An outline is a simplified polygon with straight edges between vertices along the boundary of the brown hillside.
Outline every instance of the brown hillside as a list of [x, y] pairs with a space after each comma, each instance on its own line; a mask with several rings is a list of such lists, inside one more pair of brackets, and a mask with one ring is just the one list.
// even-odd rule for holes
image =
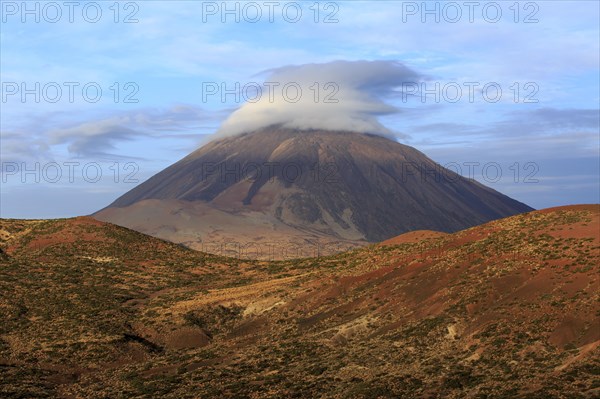
[[2, 230], [13, 236], [1, 245], [12, 255], [0, 261], [0, 310], [4, 322], [0, 329], [0, 393], [7, 397], [57, 396], [62, 397], [241, 397], [270, 398], [293, 397], [354, 398], [530, 398], [597, 397], [600, 386], [600, 272], [600, 205], [585, 205], [542, 210], [503, 219], [452, 234], [389, 245], [376, 245], [334, 256], [282, 262], [245, 262], [209, 256], [108, 224], [95, 225], [73, 220], [37, 222], [1, 221]]

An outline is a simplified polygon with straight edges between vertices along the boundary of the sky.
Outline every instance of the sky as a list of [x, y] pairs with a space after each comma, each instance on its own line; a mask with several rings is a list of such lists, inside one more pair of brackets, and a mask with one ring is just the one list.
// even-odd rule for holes
[[1, 165], [0, 216], [12, 218], [54, 218], [89, 214], [99, 210], [130, 189], [212, 139], [275, 122], [298, 128], [325, 127], [380, 133], [418, 149], [437, 162], [538, 209], [568, 204], [600, 202], [600, 28], [600, 4], [596, 1], [514, 1], [438, 2], [434, 1], [236, 2], [167, 1], [27, 2], [2, 0], [0, 33], [0, 159]]

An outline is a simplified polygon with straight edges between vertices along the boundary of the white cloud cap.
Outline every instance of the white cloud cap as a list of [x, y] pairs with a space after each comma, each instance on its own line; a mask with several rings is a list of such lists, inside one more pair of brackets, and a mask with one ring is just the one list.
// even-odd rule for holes
[[[229, 116], [223, 123], [217, 133], [218, 137], [229, 136], [253, 131], [273, 125], [302, 130], [313, 129], [338, 130], [389, 135], [394, 134], [377, 120], [378, 116], [399, 112], [399, 109], [385, 103], [382, 98], [398, 93], [393, 90], [406, 82], [415, 82], [422, 79], [421, 75], [398, 62], [392, 61], [336, 61], [328, 63], [287, 66], [266, 71], [268, 75], [262, 87], [262, 94], [253, 102], [247, 102]], [[302, 94], [298, 96], [298, 86]], [[247, 95], [251, 101], [253, 95]]]

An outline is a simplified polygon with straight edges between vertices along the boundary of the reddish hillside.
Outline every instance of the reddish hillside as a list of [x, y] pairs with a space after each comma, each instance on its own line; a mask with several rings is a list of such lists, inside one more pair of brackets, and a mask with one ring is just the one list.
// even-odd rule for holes
[[408, 243], [417, 243], [422, 241], [444, 237], [447, 233], [435, 231], [427, 230], [419, 230], [415, 231], [409, 232], [389, 239], [382, 242], [381, 245], [398, 245]]
[[[108, 224], [90, 224], [85, 219], [38, 222], [1, 221], [0, 232], [8, 256], [0, 258], [0, 370], [3, 374], [0, 391], [4, 397], [239, 397], [262, 398], [301, 397], [346, 398], [593, 398], [600, 393], [600, 205], [581, 205], [530, 212], [447, 235], [416, 232], [387, 245], [376, 245], [329, 257], [281, 262], [244, 262], [205, 255]], [[421, 234], [425, 240], [413, 242]]]

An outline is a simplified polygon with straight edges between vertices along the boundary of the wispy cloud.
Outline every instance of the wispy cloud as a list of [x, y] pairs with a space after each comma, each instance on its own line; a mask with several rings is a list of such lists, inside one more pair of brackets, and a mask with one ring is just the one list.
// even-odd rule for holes
[[[509, 112], [483, 124], [477, 123], [476, 119], [471, 123], [441, 123], [417, 124], [406, 131], [416, 140], [412, 144], [425, 149], [434, 155], [443, 157], [448, 154], [461, 157], [485, 154], [496, 159], [508, 158], [557, 159], [594, 156], [598, 154], [598, 138], [600, 134], [600, 109], [558, 109], [549, 107], [530, 110], [522, 110]], [[451, 137], [456, 140], [454, 144], [447, 138]], [[451, 144], [439, 145], [444, 142]], [[421, 138], [426, 134], [428, 138]], [[464, 146], [465, 141], [468, 145]]]
[[1, 132], [3, 159], [28, 159], [53, 158], [53, 148], [65, 146], [69, 155], [81, 158], [106, 157], [114, 157], [142, 159], [147, 151], [128, 153], [122, 151], [123, 144], [141, 139], [158, 140], [165, 139], [184, 140], [192, 146], [199, 144], [206, 135], [207, 131], [211, 133], [222, 117], [221, 113], [207, 112], [203, 108], [187, 105], [179, 105], [166, 109], [151, 108], [117, 113], [112, 116], [103, 116], [79, 115], [69, 119], [62, 115], [47, 115], [42, 125], [28, 124], [14, 130]]

